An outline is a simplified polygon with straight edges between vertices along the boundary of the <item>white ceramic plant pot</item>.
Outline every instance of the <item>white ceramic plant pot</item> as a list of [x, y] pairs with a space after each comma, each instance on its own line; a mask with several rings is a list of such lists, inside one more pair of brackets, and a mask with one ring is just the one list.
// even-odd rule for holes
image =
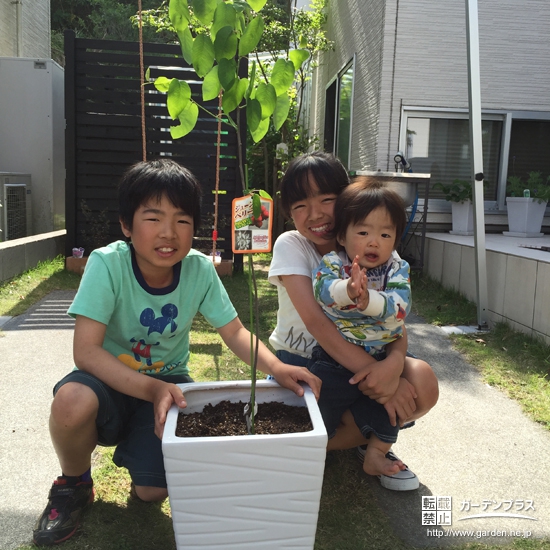
[[474, 222], [473, 203], [469, 200], [462, 202], [451, 202], [452, 216], [452, 230], [449, 234], [458, 235], [464, 235], [468, 236], [474, 234]]
[[504, 235], [516, 237], [539, 237], [543, 235], [541, 228], [547, 204], [546, 202], [540, 203], [535, 199], [522, 197], [507, 197], [506, 199], [508, 214], [508, 221], [509, 231], [503, 233]]
[[[312, 550], [314, 545], [326, 453], [327, 434], [313, 393], [306, 387], [305, 395], [301, 398], [272, 381], [257, 381], [256, 402], [281, 401], [289, 405], [308, 407], [313, 428], [310, 432], [273, 435], [235, 436], [194, 438], [176, 437], [175, 432], [179, 410], [175, 405], [168, 413], [162, 444], [170, 502], [177, 548], [181, 550], [281, 550], [286, 548], [296, 550]], [[207, 403], [216, 404], [223, 400], [249, 402], [250, 381], [181, 384], [188, 405], [184, 412], [200, 412]]]

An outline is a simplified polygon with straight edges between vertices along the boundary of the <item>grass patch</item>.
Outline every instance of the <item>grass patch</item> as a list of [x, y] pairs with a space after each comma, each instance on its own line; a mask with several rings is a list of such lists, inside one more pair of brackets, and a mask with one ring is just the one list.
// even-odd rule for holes
[[[485, 382], [502, 390], [511, 398], [516, 400], [521, 404], [524, 411], [535, 421], [550, 429], [550, 348], [541, 341], [512, 330], [505, 324], [498, 324], [489, 332], [479, 335], [452, 335], [451, 339], [455, 348], [465, 355], [468, 361], [478, 369]], [[440, 284], [421, 274], [413, 274], [412, 284], [413, 292], [413, 311], [429, 323], [437, 325], [466, 325], [477, 324], [477, 306], [455, 291], [444, 289]]]
[[53, 260], [41, 262], [35, 267], [18, 276], [0, 283], [0, 316], [16, 316], [22, 314], [31, 306], [54, 290], [64, 290], [77, 289], [80, 281], [80, 275], [64, 270], [64, 257], [60, 255]]
[[508, 396], [521, 404], [524, 411], [534, 420], [550, 430], [550, 348], [541, 342], [514, 331], [504, 324], [498, 324], [492, 331], [481, 336], [469, 335], [451, 336], [454, 346], [465, 355], [468, 361], [479, 369], [487, 383], [504, 391]]
[[[152, 550], [156, 549], [173, 550], [175, 545], [168, 501], [161, 504], [146, 504], [128, 500], [130, 480], [126, 470], [117, 468], [112, 463], [112, 449], [98, 448], [94, 465], [94, 479], [98, 498], [88, 512], [76, 536], [62, 545], [65, 550]], [[330, 452], [327, 457], [315, 550], [406, 550], [410, 548], [394, 535], [386, 517], [379, 508], [353, 451]], [[499, 325], [492, 333], [484, 334], [481, 343], [478, 337], [454, 336], [453, 343], [466, 355], [471, 363], [478, 366], [488, 382], [501, 388], [520, 401], [536, 421], [550, 428], [550, 390], [548, 382], [550, 348]], [[192, 376], [198, 381], [249, 379], [249, 367], [234, 357], [225, 347], [216, 331], [199, 314], [192, 326], [190, 368]], [[428, 322], [440, 325], [457, 324], [471, 324], [476, 322], [476, 307], [456, 293], [445, 290], [437, 283], [416, 274], [413, 278], [413, 310]], [[80, 277], [62, 273], [62, 261], [58, 258], [51, 267], [41, 266], [42, 270], [51, 268], [51, 276], [46, 276], [47, 271], [34, 270], [22, 276], [35, 280], [35, 286], [29, 289], [25, 298], [16, 300], [23, 310], [51, 290], [63, 288], [77, 288]], [[255, 260], [261, 305], [260, 336], [265, 343], [276, 322], [277, 290], [267, 282], [267, 269], [270, 258], [266, 256]], [[245, 271], [222, 280], [244, 324], [249, 325], [248, 278], [245, 261]], [[489, 545], [481, 543], [462, 544], [453, 548], [464, 550], [550, 550], [550, 540], [516, 539], [505, 545]], [[4, 306], [3, 290], [11, 283], [13, 291], [20, 284], [14, 280], [0, 287], [0, 311], [23, 311], [14, 305]], [[32, 550], [35, 546], [21, 546], [18, 550]]]
[[477, 325], [477, 306], [465, 298], [457, 291], [446, 289], [440, 284], [426, 275], [416, 272], [412, 272], [411, 276], [412, 298], [412, 310], [415, 314], [419, 315], [428, 323], [439, 326], [458, 325]]

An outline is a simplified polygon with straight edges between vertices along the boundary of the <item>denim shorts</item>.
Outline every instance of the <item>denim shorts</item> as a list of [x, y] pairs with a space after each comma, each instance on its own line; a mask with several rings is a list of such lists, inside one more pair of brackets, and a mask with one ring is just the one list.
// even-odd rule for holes
[[285, 350], [277, 350], [275, 354], [280, 361], [287, 364], [296, 366], [307, 367], [311, 361], [311, 359]]
[[[348, 408], [351, 412], [356, 424], [365, 438], [372, 432], [382, 441], [388, 443], [395, 443], [400, 425], [392, 426], [387, 412], [384, 406], [366, 396], [358, 389], [358, 385], [348, 383], [353, 373], [339, 364], [319, 346], [314, 346], [311, 363], [308, 367], [310, 371], [322, 380], [322, 384], [320, 396], [318, 403], [325, 425], [329, 439], [334, 436], [343, 414]], [[377, 356], [378, 361], [384, 356]]]
[[[53, 391], [54, 395], [67, 382], [76, 382], [92, 388], [98, 399], [99, 406], [96, 424], [98, 435], [98, 443], [103, 446], [117, 446], [112, 461], [118, 466], [127, 468], [135, 485], [166, 488], [166, 482], [161, 442], [154, 432], [154, 408], [152, 403], [122, 393], [112, 389], [94, 376], [82, 371], [74, 370], [56, 384]], [[194, 381], [187, 374], [168, 377], [153, 376], [172, 383], [186, 383]]]

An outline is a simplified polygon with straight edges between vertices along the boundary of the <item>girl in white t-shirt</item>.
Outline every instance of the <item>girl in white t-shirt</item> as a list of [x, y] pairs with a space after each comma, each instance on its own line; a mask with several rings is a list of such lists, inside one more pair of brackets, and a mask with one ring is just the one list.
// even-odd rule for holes
[[[336, 249], [336, 241], [332, 233], [334, 203], [337, 196], [349, 183], [346, 170], [336, 157], [323, 151], [303, 155], [291, 161], [281, 182], [281, 204], [286, 216], [292, 220], [296, 230], [283, 233], [276, 241], [268, 281], [277, 286], [279, 305], [276, 327], [269, 340], [279, 359], [290, 364], [306, 366], [317, 341], [335, 361], [355, 373], [349, 383], [356, 383], [362, 392], [384, 405], [392, 422], [409, 423], [426, 414], [438, 400], [437, 378], [428, 364], [415, 358], [405, 362], [407, 347], [406, 329], [403, 337], [388, 345], [386, 360], [377, 361], [360, 347], [345, 340], [314, 298], [311, 272], [319, 263], [323, 255]], [[368, 443], [355, 424], [351, 413], [347, 410], [334, 437], [329, 440], [327, 450], [348, 449]], [[391, 476], [379, 476], [384, 487], [395, 490], [410, 490], [419, 487], [418, 477], [407, 468]], [[390, 451], [388, 458], [398, 460]]]

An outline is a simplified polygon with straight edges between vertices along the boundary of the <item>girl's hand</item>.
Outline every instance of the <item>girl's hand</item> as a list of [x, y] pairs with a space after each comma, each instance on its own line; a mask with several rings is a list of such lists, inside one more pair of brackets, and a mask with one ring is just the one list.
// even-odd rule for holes
[[398, 419], [401, 426], [411, 418], [416, 409], [416, 404], [415, 400], [417, 396], [415, 389], [405, 378], [401, 377], [399, 380], [399, 384], [396, 392], [384, 405], [389, 417], [391, 425], [395, 426]]
[[396, 392], [400, 382], [400, 377], [403, 370], [404, 362], [404, 358], [399, 354], [389, 354], [385, 359], [368, 365], [356, 374], [350, 379], [350, 383], [357, 384], [360, 391], [365, 395], [375, 400], [381, 404], [385, 404]]

